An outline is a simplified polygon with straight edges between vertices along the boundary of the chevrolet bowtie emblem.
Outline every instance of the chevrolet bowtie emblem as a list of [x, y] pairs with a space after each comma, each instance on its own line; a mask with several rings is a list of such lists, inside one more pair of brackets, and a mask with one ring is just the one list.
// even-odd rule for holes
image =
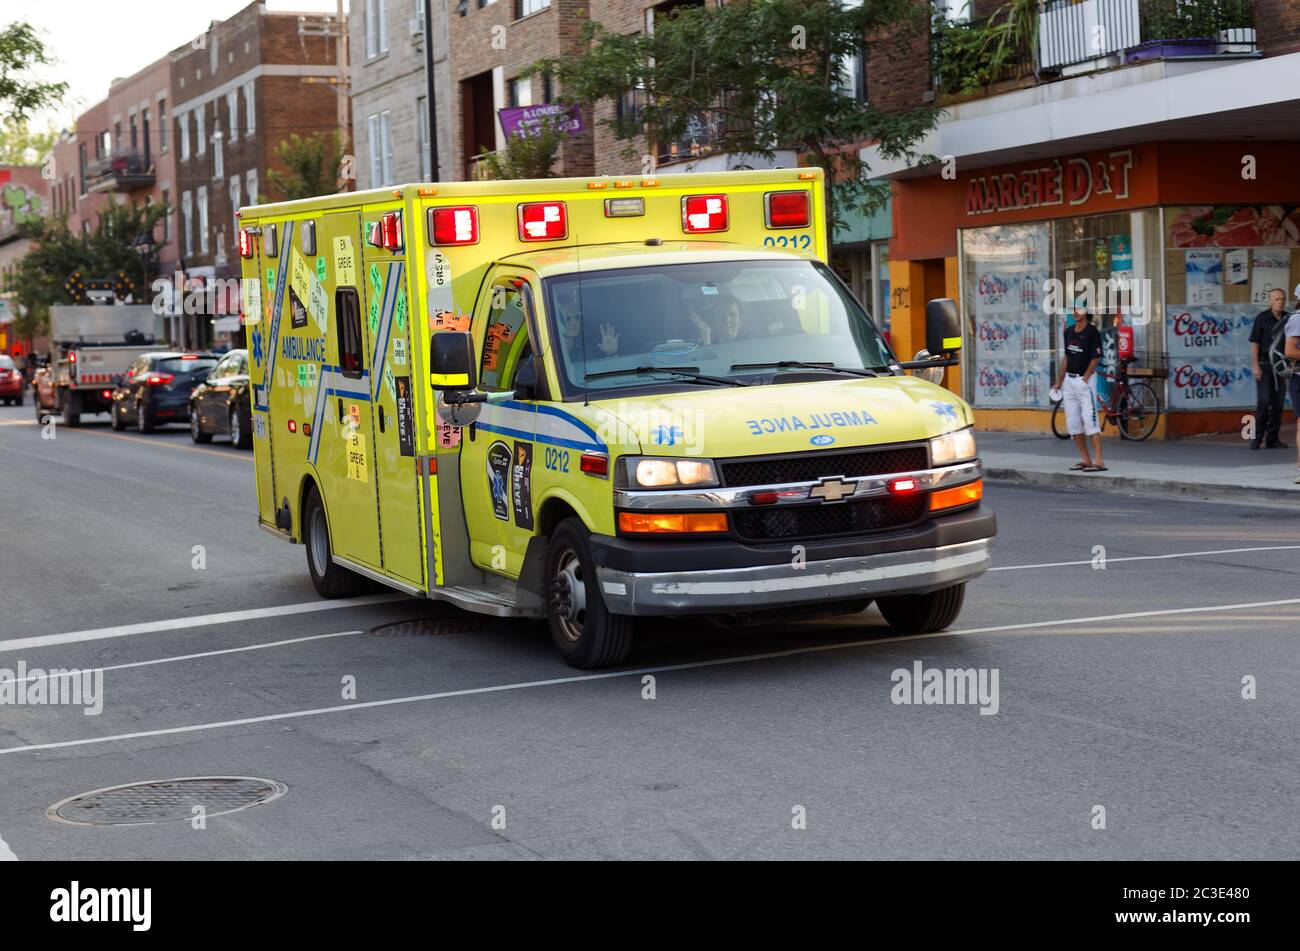
[[856, 483], [843, 481], [839, 476], [831, 478], [824, 478], [809, 491], [809, 499], [819, 499], [824, 502], [837, 502], [854, 495], [857, 487]]

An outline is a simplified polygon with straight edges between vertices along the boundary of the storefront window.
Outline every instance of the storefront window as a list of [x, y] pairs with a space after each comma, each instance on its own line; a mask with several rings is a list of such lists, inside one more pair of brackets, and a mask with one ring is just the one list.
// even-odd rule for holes
[[1165, 284], [1167, 305], [1164, 322], [1169, 358], [1168, 396], [1171, 410], [1236, 409], [1254, 407], [1256, 394], [1251, 367], [1249, 336], [1255, 315], [1267, 307], [1269, 291], [1281, 287], [1289, 306], [1300, 271], [1300, 207], [1277, 205], [1176, 206], [1165, 209]]

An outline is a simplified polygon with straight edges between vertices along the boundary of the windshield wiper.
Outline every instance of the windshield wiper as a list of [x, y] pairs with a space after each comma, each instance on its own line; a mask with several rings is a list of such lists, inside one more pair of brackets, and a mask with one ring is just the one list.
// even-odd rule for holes
[[695, 381], [720, 385], [741, 386], [753, 385], [744, 381], [728, 378], [700, 374], [697, 367], [666, 367], [638, 366], [622, 369], [602, 371], [584, 376], [585, 381], [628, 374], [633, 375], [641, 375], [653, 373], [668, 373]]
[[797, 368], [815, 370], [823, 370], [842, 373], [864, 377], [875, 377], [880, 375], [879, 370], [872, 368], [853, 368], [837, 366], [829, 362], [810, 362], [790, 360], [746, 364], [735, 364], [730, 367], [731, 372], [748, 370]]

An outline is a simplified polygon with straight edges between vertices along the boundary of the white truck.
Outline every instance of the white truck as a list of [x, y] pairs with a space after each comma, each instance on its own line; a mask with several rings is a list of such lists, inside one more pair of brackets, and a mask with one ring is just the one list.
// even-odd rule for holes
[[78, 426], [82, 414], [109, 412], [112, 402], [112, 391], [137, 357], [159, 347], [156, 318], [150, 305], [52, 305], [51, 310], [51, 339], [50, 372], [36, 385], [37, 418], [46, 412], [61, 413], [67, 425]]

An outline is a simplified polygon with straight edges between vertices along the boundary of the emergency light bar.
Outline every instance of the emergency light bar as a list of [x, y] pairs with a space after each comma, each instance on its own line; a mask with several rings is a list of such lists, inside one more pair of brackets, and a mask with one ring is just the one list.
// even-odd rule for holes
[[518, 233], [521, 241], [542, 241], [561, 240], [567, 238], [567, 210], [565, 202], [531, 202], [518, 205]]
[[239, 251], [240, 257], [245, 259], [252, 258], [255, 252], [254, 234], [249, 229], [241, 229], [239, 232]]
[[471, 245], [479, 242], [479, 233], [477, 208], [472, 206], [431, 208], [428, 213], [428, 226], [430, 243], [436, 246], [451, 245]]
[[682, 225], [685, 233], [699, 233], [720, 232], [728, 230], [728, 214], [727, 197], [721, 193], [711, 195], [691, 195], [682, 197]]
[[802, 228], [810, 225], [811, 221], [809, 192], [797, 191], [767, 192], [764, 197], [766, 226], [770, 229]]

